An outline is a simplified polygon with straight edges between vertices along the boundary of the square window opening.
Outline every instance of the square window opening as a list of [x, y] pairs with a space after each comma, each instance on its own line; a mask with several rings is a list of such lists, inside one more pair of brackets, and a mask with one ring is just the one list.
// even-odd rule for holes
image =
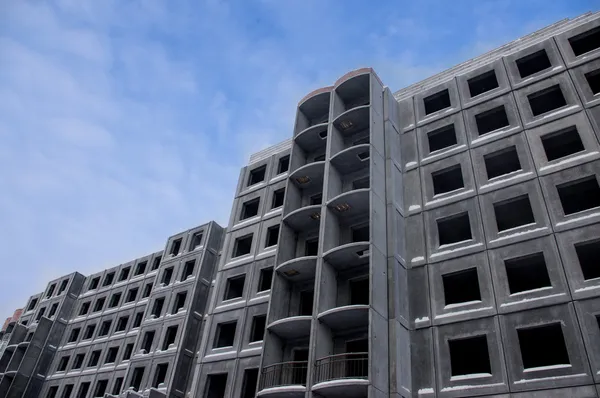
[[104, 321], [101, 325], [98, 335], [98, 337], [100, 337], [108, 335], [110, 328], [112, 322], [109, 319], [108, 321]]
[[510, 294], [513, 294], [552, 286], [543, 253], [539, 252], [525, 256], [506, 260], [504, 261], [506, 270], [509, 289]]
[[127, 316], [121, 316], [117, 322], [117, 323], [115, 331], [118, 332], [125, 331], [126, 329], [129, 317]]
[[509, 126], [508, 116], [505, 109], [504, 105], [500, 105], [500, 106], [484, 112], [475, 116], [478, 133], [481, 136], [508, 126]]
[[451, 376], [457, 376], [476, 374], [491, 374], [491, 366], [487, 342], [487, 338], [484, 334], [480, 336], [453, 340], [448, 341], [451, 363]]
[[434, 94], [429, 96], [423, 99], [425, 110], [425, 114], [428, 115], [434, 113], [451, 106], [450, 96], [449, 95], [449, 91], [446, 89]]
[[279, 232], [280, 228], [279, 224], [276, 225], [268, 228], [267, 232], [266, 241], [265, 247], [271, 247], [277, 245], [278, 241]]
[[103, 287], [108, 286], [112, 284], [114, 280], [115, 272], [112, 272], [106, 275], [103, 283]]
[[595, 70], [584, 75], [588, 83], [593, 94], [596, 95], [600, 93], [600, 69]]
[[512, 146], [483, 156], [488, 179], [490, 179], [511, 173], [522, 169], [516, 148], [516, 146]]
[[556, 365], [570, 364], [569, 358], [562, 330], [561, 323], [554, 323], [528, 328], [517, 329], [520, 350], [524, 368], [525, 369]]
[[264, 335], [266, 323], [266, 315], [261, 315], [253, 317], [251, 333], [250, 342], [262, 341]]
[[273, 194], [272, 205], [272, 209], [277, 208], [283, 206], [284, 202], [285, 192], [285, 188], [281, 189], [275, 190]]
[[261, 269], [260, 274], [258, 292], [261, 292], [266, 291], [271, 289], [272, 280], [273, 276], [273, 268], [265, 268]]
[[251, 186], [259, 183], [263, 181], [264, 181], [266, 173], [266, 165], [253, 169], [250, 173], [248, 181], [247, 186]]
[[551, 67], [551, 63], [547, 54], [545, 50], [543, 49], [527, 56], [521, 58], [515, 61], [521, 78], [523, 79], [537, 73], [547, 69]]
[[548, 162], [553, 161], [585, 150], [576, 126], [569, 126], [571, 127], [541, 136], [542, 143]]
[[350, 290], [350, 305], [369, 305], [370, 285], [368, 276], [367, 278], [363, 278], [351, 280], [349, 284]]
[[351, 229], [352, 242], [369, 242], [370, 238], [369, 224], [365, 224], [367, 225], [364, 225], [353, 227]]
[[217, 348], [228, 347], [233, 346], [237, 324], [235, 320], [234, 322], [223, 323], [218, 325], [217, 329], [214, 343], [213, 348]]
[[70, 343], [77, 341], [78, 338], [80, 333], [81, 328], [74, 328], [76, 329], [72, 329], [68, 341]]
[[91, 382], [85, 382], [81, 384], [79, 389], [78, 392], [77, 398], [86, 398], [90, 388]]
[[120, 302], [121, 297], [121, 293], [117, 293], [112, 295], [110, 300], [109, 303], [109, 308], [113, 308], [118, 306]]
[[528, 194], [526, 194], [521, 196], [493, 204], [498, 232], [502, 232], [517, 227], [530, 224], [535, 223], [535, 220]]
[[98, 380], [96, 384], [96, 387], [94, 393], [94, 397], [104, 397], [105, 394], [107, 389], [108, 384], [108, 380]]
[[583, 274], [584, 280], [588, 280], [600, 278], [600, 266], [598, 266], [598, 259], [600, 255], [600, 240], [594, 240], [592, 241], [582, 242], [574, 245], [579, 264]]
[[224, 300], [228, 300], [232, 299], [241, 298], [243, 295], [244, 288], [246, 276], [242, 275], [236, 276], [228, 279], [226, 283], [226, 288], [224, 298]]
[[119, 348], [118, 346], [116, 347], [110, 347], [107, 352], [107, 354], [105, 360], [105, 364], [111, 363], [115, 363], [117, 358]]
[[242, 209], [240, 220], [244, 220], [255, 216], [258, 215], [259, 206], [260, 202], [260, 198], [257, 198], [252, 200], [248, 201], [243, 204]]
[[278, 166], [278, 174], [281, 174], [287, 172], [289, 168], [289, 164], [290, 156], [288, 155], [279, 159]]
[[58, 390], [58, 386], [54, 386], [50, 387], [46, 396], [46, 398], [55, 398], [57, 394]]
[[448, 125], [429, 132], [427, 135], [429, 146], [429, 151], [433, 152], [453, 146], [457, 144], [457, 139], [454, 124]]
[[538, 116], [545, 113], [558, 109], [567, 105], [567, 103], [561, 90], [560, 85], [553, 86], [527, 96], [533, 116]]
[[86, 328], [85, 333], [83, 337], [84, 340], [91, 339], [94, 333], [96, 325], [88, 325]]
[[469, 79], [467, 83], [469, 88], [470, 94], [472, 98], [499, 87], [499, 84], [496, 77], [495, 70], [491, 70], [473, 78]]
[[70, 359], [70, 356], [62, 356], [57, 367], [57, 371], [61, 372], [66, 370], [68, 363]]
[[66, 384], [65, 387], [61, 396], [61, 398], [71, 398], [71, 395], [74, 389], [74, 384]]
[[454, 191], [459, 189], [464, 188], [464, 183], [462, 173], [461, 166], [462, 165], [458, 164], [442, 170], [437, 171], [432, 173], [432, 178], [434, 191], [434, 195], [442, 194]]
[[437, 220], [439, 242], [440, 246], [470, 240], [472, 239], [472, 235], [470, 225], [470, 221], [468, 212], [464, 212], [456, 215]]
[[481, 301], [481, 296], [478, 278], [477, 268], [472, 268], [442, 275], [442, 277], [444, 292], [445, 305], [457, 304], [477, 301]]
[[32, 311], [36, 307], [38, 300], [39, 299], [35, 298], [31, 300], [27, 309], [27, 311]]
[[102, 311], [103, 308], [106, 300], [105, 296], [101, 298], [97, 299], [96, 304], [95, 302], [94, 311], [92, 312], [97, 312]]
[[595, 175], [593, 175], [558, 185], [557, 189], [559, 197], [565, 216], [594, 208], [600, 206], [600, 187]]
[[208, 376], [204, 393], [204, 398], [216, 398], [225, 397], [225, 393], [227, 385], [227, 373], [222, 374], [213, 374]]
[[600, 27], [597, 27], [568, 39], [575, 56], [579, 56], [594, 50], [600, 48]]
[[99, 285], [100, 277], [94, 277], [90, 282], [88, 290], [92, 290], [96, 289]]
[[234, 247], [233, 258], [238, 257], [250, 254], [252, 246], [253, 233], [243, 237], [237, 238]]
[[96, 350], [91, 352], [90, 359], [89, 359], [87, 367], [94, 367], [98, 365], [99, 360], [101, 352], [101, 350]]

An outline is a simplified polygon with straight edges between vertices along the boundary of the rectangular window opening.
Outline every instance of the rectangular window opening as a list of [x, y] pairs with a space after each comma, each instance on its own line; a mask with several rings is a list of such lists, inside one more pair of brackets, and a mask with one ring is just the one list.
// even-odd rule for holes
[[437, 220], [439, 242], [440, 246], [470, 240], [472, 239], [472, 235], [470, 226], [470, 222], [468, 212], [463, 213]]
[[77, 398], [86, 398], [90, 388], [91, 382], [83, 382], [82, 384], [81, 382], [80, 389], [79, 387]]
[[96, 350], [91, 352], [87, 367], [94, 367], [98, 365], [99, 360], [101, 352], [101, 350]]
[[82, 354], [78, 354], [75, 356], [73, 364], [72, 369], [80, 369], [82, 366], [84, 361], [85, 355], [85, 353], [80, 353]]
[[118, 332], [125, 331], [126, 329], [129, 317], [127, 316], [124, 316], [120, 317], [117, 323], [116, 330], [114, 331]]
[[62, 281], [58, 291], [57, 294], [58, 295], [59, 295], [66, 290], [69, 280], [67, 279]]
[[176, 256], [179, 254], [181, 247], [182, 242], [182, 238], [178, 238], [173, 241], [171, 246], [171, 250], [170, 252], [171, 256]]
[[190, 260], [185, 263], [183, 269], [181, 278], [181, 282], [186, 280], [193, 275], [194, 270], [195, 266], [195, 260]]
[[147, 266], [148, 261], [143, 261], [139, 263], [138, 263], [136, 267], [135, 274], [133, 275], [138, 276], [144, 274], [145, 271]]
[[369, 281], [369, 277], [351, 280], [349, 284], [350, 290], [350, 305], [369, 305], [370, 286]]
[[165, 286], [170, 284], [173, 275], [174, 269], [174, 267], [170, 267], [168, 268], [164, 269], [161, 281], [161, 283], [165, 285]]
[[428, 115], [449, 107], [451, 106], [450, 98], [449, 95], [449, 91], [446, 89], [434, 94], [429, 96], [423, 99], [425, 110], [425, 114]]
[[66, 370], [68, 363], [70, 359], [70, 356], [63, 356], [59, 361], [57, 368], [57, 371], [61, 372]]
[[166, 298], [162, 297], [155, 300], [154, 303], [151, 314], [153, 315], [157, 318], [161, 316], [163, 307], [164, 305], [165, 299]]
[[143, 367], [136, 367], [134, 370], [130, 387], [132, 387], [134, 391], [139, 391], [141, 386], [141, 384], [145, 370], [145, 368]]
[[177, 324], [176, 326], [172, 326], [168, 327], [165, 333], [165, 336], [162, 347], [162, 351], [165, 351], [169, 349], [169, 346], [174, 344], [176, 339], [178, 328]]
[[551, 63], [545, 50], [543, 49], [527, 56], [521, 58], [515, 61], [521, 78], [523, 79], [527, 77], [547, 69], [551, 67]]
[[444, 291], [445, 305], [456, 304], [477, 301], [481, 301], [481, 296], [478, 278], [477, 268], [472, 268], [443, 275], [442, 277]]
[[310, 239], [306, 240], [305, 245], [305, 256], [316, 256], [318, 253], [318, 239], [314, 238], [316, 239]]
[[429, 146], [429, 151], [432, 152], [451, 147], [452, 146], [457, 145], [457, 139], [454, 124], [451, 124], [446, 126], [430, 131], [427, 135]]
[[558, 185], [557, 189], [561, 204], [565, 215], [568, 215], [591, 209], [600, 206], [600, 188], [596, 176], [592, 175], [573, 181]]
[[367, 225], [363, 225], [351, 228], [351, 232], [352, 242], [369, 242], [370, 238], [369, 224], [365, 224]]
[[362, 189], [368, 189], [370, 186], [370, 180], [369, 176], [367, 176], [354, 180], [352, 183], [352, 188], [353, 190]]
[[266, 322], [266, 315], [261, 315], [253, 317], [251, 333], [250, 342], [262, 341], [265, 330]]
[[176, 294], [175, 301], [173, 308], [173, 314], [177, 314], [180, 310], [184, 308], [187, 295], [187, 292], [181, 292]]
[[110, 347], [107, 352], [107, 354], [105, 360], [105, 364], [111, 363], [115, 363], [116, 361], [119, 349], [119, 347], [117, 346], [115, 347]]
[[246, 202], [242, 204], [242, 210], [240, 220], [244, 220], [255, 216], [258, 215], [260, 201], [260, 197]]
[[123, 360], [129, 360], [131, 357], [133, 350], [134, 344], [132, 343], [126, 344], [123, 356]]
[[310, 205], [321, 205], [322, 203], [322, 193], [321, 193], [311, 196], [309, 201]]
[[47, 308], [43, 307], [38, 311], [38, 313], [35, 319], [37, 320], [35, 321], [39, 321], [44, 315], [46, 309]]
[[117, 293], [112, 295], [110, 300], [109, 303], [109, 308], [113, 308], [118, 306], [120, 302], [121, 297], [121, 293]]
[[214, 343], [213, 348], [217, 348], [228, 347], [233, 346], [237, 324], [235, 320], [234, 322], [222, 323], [217, 325], [217, 329]]
[[479, 114], [475, 116], [476, 126], [477, 124], [478, 134], [481, 136], [508, 126], [509, 126], [508, 116], [505, 109], [504, 104], [497, 107]]
[[51, 318], [55, 315], [58, 308], [58, 303], [54, 303], [51, 307], [49, 313], [48, 312], [48, 317]]
[[96, 300], [93, 312], [97, 312], [102, 311], [103, 308], [106, 300], [105, 296]]
[[278, 241], [279, 232], [280, 228], [279, 224], [276, 225], [268, 228], [267, 233], [265, 247], [271, 247], [277, 245]]
[[56, 284], [53, 284], [49, 287], [46, 297], [47, 298], [53, 297], [52, 296], [56, 288]]
[[155, 335], [155, 331], [149, 331], [145, 333], [145, 334], [142, 341], [141, 349], [145, 351], [145, 353], [150, 353], [151, 351]]
[[259, 183], [263, 181], [264, 181], [266, 173], [266, 165], [253, 169], [250, 173], [248, 181], [247, 186], [251, 186]]
[[526, 194], [521, 196], [493, 204], [498, 232], [500, 232], [525, 225], [535, 223], [535, 220], [528, 194]]
[[138, 291], [139, 290], [136, 286], [136, 288], [133, 288], [128, 291], [126, 300], [124, 301], [127, 303], [135, 301], [137, 297]]
[[124, 378], [122, 377], [120, 377], [116, 379], [112, 390], [112, 395], [118, 395], [121, 393], [121, 389], [123, 384]]
[[464, 188], [464, 183], [462, 173], [461, 166], [462, 165], [458, 164], [442, 170], [437, 171], [432, 173], [432, 179], [433, 183], [434, 195], [442, 194], [454, 191], [459, 189]]
[[525, 369], [556, 365], [570, 364], [569, 358], [560, 322], [533, 327], [517, 329], [520, 350], [524, 368]]
[[98, 380], [96, 384], [96, 387], [94, 393], [94, 397], [104, 397], [105, 394], [107, 389], [108, 384], [108, 380]]
[[488, 179], [490, 179], [511, 173], [522, 169], [516, 148], [516, 146], [512, 146], [483, 156]]
[[156, 388], [160, 388], [158, 387], [165, 382], [168, 368], [168, 363], [164, 363], [162, 364], [158, 364], [156, 367], [154, 379], [152, 386], [152, 387]]
[[126, 268], [121, 269], [118, 281], [122, 281], [126, 280], [129, 276], [130, 270], [131, 269], [130, 267], [126, 267]]
[[153, 286], [153, 284], [151, 283], [149, 283], [145, 285], [144, 290], [142, 296], [142, 298], [146, 298], [150, 296]]
[[242, 388], [242, 393], [241, 398], [254, 398], [256, 393], [259, 371], [258, 367], [251, 369], [246, 369], [244, 372]]
[[451, 376], [457, 376], [475, 374], [491, 374], [491, 366], [487, 342], [487, 337], [484, 335], [479, 336], [452, 340], [448, 340], [451, 364]]
[[539, 252], [525, 256], [504, 260], [506, 271], [510, 294], [533, 290], [552, 286], [548, 272], [543, 252]]
[[475, 97], [489, 91], [499, 87], [499, 86], [495, 72], [495, 70], [491, 70], [468, 80], [468, 85], [471, 97]]
[[233, 258], [238, 257], [250, 254], [252, 246], [253, 233], [236, 239], [234, 247]]
[[71, 398], [71, 395], [74, 389], [74, 384], [66, 384], [65, 387], [61, 396], [61, 398]]
[[78, 338], [80, 333], [81, 328], [74, 328], [76, 329], [72, 329], [68, 341], [70, 343], [77, 341]]
[[92, 290], [96, 289], [99, 285], [100, 277], [94, 277], [90, 282], [88, 290]]
[[114, 280], [115, 272], [112, 272], [106, 275], [103, 283], [103, 287], [108, 286], [112, 284]]
[[228, 300], [238, 298], [242, 298], [243, 294], [246, 276], [245, 274], [229, 278], [226, 282], [226, 288], [224, 298], [224, 300]]
[[143, 316], [143, 312], [138, 312], [135, 317], [134, 320], [132, 327], [132, 328], [136, 328], [140, 326], [142, 322]]
[[98, 337], [100, 337], [105, 336], [109, 334], [110, 328], [112, 321], [108, 320], [102, 323], [100, 328], [99, 330]]
[[35, 298], [31, 300], [29, 305], [27, 311], [32, 311], [36, 307], [38, 300], [39, 299]]
[[159, 268], [162, 257], [163, 256], [156, 256], [158, 257], [154, 258], [153, 263], [151, 270], [153, 271], [158, 269]]
[[299, 316], [311, 316], [313, 311], [314, 292], [311, 290], [300, 291], [300, 297]]
[[593, 94], [596, 95], [600, 93], [600, 69], [595, 70], [584, 75], [588, 83]]
[[88, 325], [86, 328], [85, 333], [83, 337], [84, 340], [90, 339], [92, 338], [95, 331], [95, 329], [96, 325]]
[[561, 90], [560, 85], [553, 86], [527, 96], [533, 116], [537, 116], [568, 105]]
[[579, 264], [583, 274], [584, 280], [588, 280], [600, 278], [600, 266], [598, 266], [598, 259], [600, 255], [600, 240], [592, 240], [594, 241], [581, 242], [574, 245]]
[[258, 292], [261, 292], [266, 291], [271, 289], [272, 280], [273, 276], [273, 268], [265, 268], [261, 269], [260, 274]]
[[50, 387], [46, 396], [46, 398], [55, 398], [57, 394], [58, 390], [58, 386], [54, 386]]
[[199, 232], [194, 233], [192, 237], [189, 249], [189, 251], [192, 251], [196, 249], [201, 246], [203, 235], [203, 231], [199, 231]]
[[290, 156], [288, 155], [279, 159], [278, 166], [278, 174], [281, 174], [287, 172], [289, 168], [289, 164]]
[[568, 39], [569, 42], [576, 57], [594, 50], [600, 48], [600, 27], [597, 27]]
[[284, 202], [285, 192], [285, 188], [281, 189], [275, 190], [273, 194], [272, 205], [272, 209], [277, 208], [283, 206]]
[[571, 127], [541, 136], [541, 139], [544, 150], [547, 157], [548, 161], [553, 161], [585, 150], [576, 126], [569, 126]]

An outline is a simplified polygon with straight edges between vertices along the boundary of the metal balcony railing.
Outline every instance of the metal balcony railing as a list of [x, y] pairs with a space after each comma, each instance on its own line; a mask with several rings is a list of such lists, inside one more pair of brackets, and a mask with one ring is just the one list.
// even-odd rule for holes
[[300, 385], [305, 386], [306, 384], [308, 365], [308, 361], [293, 361], [278, 363], [273, 365], [267, 366], [262, 369], [260, 381], [259, 390], [274, 387], [293, 385]]
[[319, 359], [315, 361], [314, 376], [314, 384], [332, 380], [348, 378], [368, 378], [368, 353], [364, 352], [358, 353], [347, 353], [329, 356]]

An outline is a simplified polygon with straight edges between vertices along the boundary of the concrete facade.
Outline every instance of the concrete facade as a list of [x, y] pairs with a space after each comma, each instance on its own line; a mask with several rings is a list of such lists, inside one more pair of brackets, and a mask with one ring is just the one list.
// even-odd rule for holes
[[600, 232], [600, 13], [561, 21], [393, 94], [369, 67], [345, 74], [331, 86], [312, 91], [299, 102], [291, 139], [255, 154], [241, 171], [227, 229], [212, 222], [170, 237], [164, 250], [90, 276], [75, 273], [50, 282], [45, 292], [32, 296], [11, 331], [0, 359], [0, 397], [82, 398], [108, 396], [188, 397], [193, 398], [248, 397], [600, 397]]

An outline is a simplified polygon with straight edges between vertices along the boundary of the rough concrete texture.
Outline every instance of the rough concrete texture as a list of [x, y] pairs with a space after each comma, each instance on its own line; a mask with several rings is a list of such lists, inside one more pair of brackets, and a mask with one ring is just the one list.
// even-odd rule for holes
[[170, 237], [164, 250], [87, 277], [76, 273], [51, 281], [45, 291], [30, 297], [19, 320], [9, 321], [0, 346], [0, 397], [84, 398], [91, 397], [372, 397], [600, 397], [600, 271], [596, 259], [600, 254], [600, 14], [589, 14], [559, 22], [392, 94], [371, 68], [346, 73], [332, 85], [307, 94], [298, 105], [292, 138], [253, 155], [240, 174], [227, 229], [212, 222]]

